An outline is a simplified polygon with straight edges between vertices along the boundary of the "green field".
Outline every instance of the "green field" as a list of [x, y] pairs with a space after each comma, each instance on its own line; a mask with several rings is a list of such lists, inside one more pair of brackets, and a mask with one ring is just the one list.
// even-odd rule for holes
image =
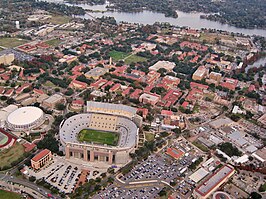
[[145, 133], [145, 137], [147, 141], [153, 141], [155, 136], [154, 135], [153, 133]]
[[202, 144], [197, 141], [193, 141], [195, 142], [191, 143], [200, 149], [204, 152], [208, 152], [209, 150], [206, 146]]
[[147, 59], [143, 57], [128, 53], [117, 51], [114, 50], [109, 53], [109, 56], [115, 61], [124, 60], [126, 64], [141, 62], [147, 61]]
[[18, 38], [0, 38], [0, 46], [2, 46], [8, 48], [13, 48], [19, 46], [28, 42], [28, 40], [26, 40]]
[[71, 18], [72, 17], [67, 16], [63, 15], [65, 16], [61, 15], [56, 15], [52, 16], [52, 17], [49, 21], [54, 24], [60, 24], [58, 25], [64, 24], [70, 22]]
[[113, 60], [116, 61], [122, 60], [128, 56], [130, 55], [128, 54], [127, 53], [113, 50], [113, 52], [112, 50], [109, 54], [110, 58], [111, 56]]
[[105, 144], [113, 146], [116, 146], [118, 142], [119, 136], [118, 134], [110, 132], [106, 132], [95, 130], [88, 129], [84, 129], [82, 130], [81, 130], [78, 136], [78, 140], [82, 142], [91, 142], [101, 144]]
[[0, 190], [0, 199], [18, 199], [23, 198], [18, 194], [16, 193], [3, 190]]
[[44, 84], [44, 86], [49, 87], [56, 87], [52, 82], [48, 81], [47, 80]]
[[4, 150], [0, 152], [0, 167], [9, 166], [10, 166], [12, 162], [16, 161], [23, 156], [24, 152], [24, 148], [21, 144], [17, 143], [15, 145], [8, 149]]
[[141, 62], [147, 61], [147, 59], [143, 57], [135, 55], [132, 55], [130, 56], [126, 59], [125, 60], [126, 65], [127, 64]]
[[57, 47], [61, 42], [61, 40], [59, 39], [51, 39], [53, 40], [49, 40], [45, 42], [47, 44], [51, 46]]

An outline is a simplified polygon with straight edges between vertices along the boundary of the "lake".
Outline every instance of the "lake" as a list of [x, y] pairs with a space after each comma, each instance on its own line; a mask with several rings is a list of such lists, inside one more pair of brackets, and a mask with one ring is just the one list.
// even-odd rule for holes
[[[213, 29], [220, 30], [237, 33], [240, 33], [248, 35], [258, 35], [266, 37], [266, 30], [260, 29], [250, 29], [238, 28], [225, 24], [221, 24], [221, 23], [200, 18], [200, 14], [201, 15], [205, 13], [186, 13], [181, 11], [177, 11], [178, 15], [178, 18], [165, 17], [164, 14], [150, 11], [146, 11], [135, 13], [118, 12], [91, 12], [90, 13], [80, 17], [88, 19], [92, 17], [90, 16], [97, 17], [108, 16], [113, 17], [119, 22], [123, 21], [133, 23], [149, 24], [153, 24], [156, 22], [167, 22], [173, 25], [190, 27], [194, 29], [208, 28]], [[101, 11], [106, 11], [106, 6], [108, 3], [104, 5], [96, 5], [92, 6], [87, 4], [70, 4], [66, 3], [64, 4], [78, 6], [87, 9]], [[61, 0], [45, 0], [52, 2], [65, 3]]]

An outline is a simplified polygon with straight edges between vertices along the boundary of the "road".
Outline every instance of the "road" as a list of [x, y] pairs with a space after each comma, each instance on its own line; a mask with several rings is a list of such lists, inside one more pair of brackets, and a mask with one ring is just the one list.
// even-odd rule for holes
[[[47, 195], [50, 191], [44, 188], [41, 188], [39, 187], [35, 184], [26, 180], [17, 178], [6, 174], [0, 174], [0, 181], [3, 182], [9, 183], [12, 182], [12, 183], [22, 185], [20, 189], [22, 189], [20, 190], [28, 193], [31, 194], [35, 192], [42, 196], [44, 198], [48, 198]], [[32, 190], [33, 191], [29, 193], [29, 189]], [[26, 189], [27, 187], [28, 189]]]

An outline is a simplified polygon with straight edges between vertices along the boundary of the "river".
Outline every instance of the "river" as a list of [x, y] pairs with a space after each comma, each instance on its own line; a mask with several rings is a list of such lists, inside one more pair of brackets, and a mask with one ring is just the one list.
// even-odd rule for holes
[[264, 66], [265, 66], [266, 62], [266, 57], [264, 57], [260, 59], [253, 63], [254, 64], [248, 65], [245, 69], [246, 74], [247, 72], [250, 68], [258, 67], [257, 68], [261, 66], [261, 65]]
[[[190, 27], [196, 29], [207, 28], [226, 31], [231, 32], [237, 33], [241, 33], [247, 35], [258, 35], [266, 37], [266, 30], [262, 29], [249, 29], [239, 28], [225, 24], [221, 24], [221, 23], [200, 18], [200, 14], [201, 15], [205, 13], [186, 13], [181, 11], [177, 11], [178, 15], [178, 18], [165, 17], [164, 14], [150, 11], [146, 11], [135, 13], [118, 12], [92, 12], [81, 17], [88, 19], [92, 16], [97, 17], [108, 16], [113, 17], [119, 22], [123, 21], [133, 23], [149, 24], [153, 24], [156, 22], [167, 22], [173, 25]], [[82, 7], [86, 9], [101, 11], [106, 11], [106, 6], [108, 3], [104, 5], [96, 5], [92, 6], [87, 4], [72, 4], [64, 3], [68, 5], [73, 5]], [[63, 3], [63, 0], [47, 0], [45, 1]]]

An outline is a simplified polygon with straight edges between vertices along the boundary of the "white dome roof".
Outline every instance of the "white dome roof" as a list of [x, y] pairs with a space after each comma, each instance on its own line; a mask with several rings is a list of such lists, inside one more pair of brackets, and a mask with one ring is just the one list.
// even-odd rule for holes
[[7, 122], [13, 125], [19, 125], [21, 126], [31, 124], [40, 119], [43, 115], [43, 111], [39, 108], [31, 106], [27, 106], [29, 107], [23, 107], [16, 110], [9, 114], [7, 118]]

